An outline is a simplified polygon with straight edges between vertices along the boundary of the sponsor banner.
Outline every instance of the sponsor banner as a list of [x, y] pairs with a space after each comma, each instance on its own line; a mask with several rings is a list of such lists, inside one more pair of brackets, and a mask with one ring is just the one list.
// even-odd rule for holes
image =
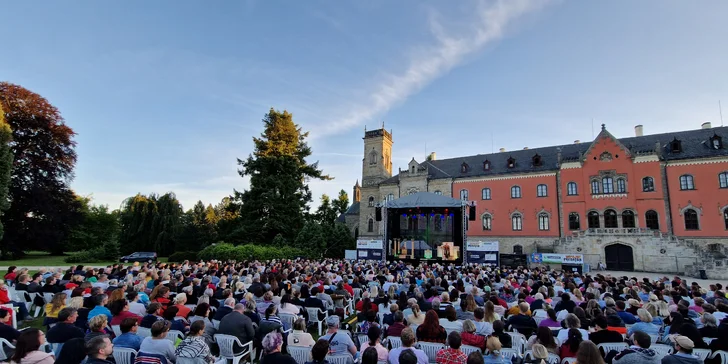
[[539, 253], [531, 253], [531, 262], [537, 264], [573, 264], [577, 265], [584, 264], [583, 255], [581, 254], [561, 254]]
[[364, 260], [382, 260], [383, 257], [382, 250], [372, 249], [362, 249], [357, 251], [357, 259]]
[[357, 240], [357, 249], [383, 249], [383, 241], [381, 240]]
[[499, 241], [474, 241], [468, 240], [466, 244], [466, 249], [469, 253], [471, 251], [484, 252], [499, 252]]
[[467, 262], [472, 263], [484, 264], [486, 263], [497, 264], [498, 260], [498, 252], [471, 251], [467, 251]]

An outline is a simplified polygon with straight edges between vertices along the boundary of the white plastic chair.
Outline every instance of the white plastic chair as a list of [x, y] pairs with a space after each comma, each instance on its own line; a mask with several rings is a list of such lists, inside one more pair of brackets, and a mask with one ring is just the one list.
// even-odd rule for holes
[[482, 350], [480, 348], [473, 346], [467, 345], [463, 345], [459, 348], [467, 355], [469, 355], [474, 352], [481, 352], [482, 354]]
[[184, 335], [181, 331], [177, 330], [169, 330], [168, 335], [167, 333], [166, 339], [170, 340], [173, 344], [176, 344], [176, 339], [178, 338], [182, 340], [184, 339]]
[[511, 347], [518, 350], [519, 354], [523, 354], [525, 350], [526, 343], [527, 341], [524, 335], [516, 332], [505, 332], [510, 335], [512, 339], [512, 343]]
[[327, 361], [331, 364], [352, 364], [353, 362], [353, 357], [349, 354], [337, 354], [335, 355], [327, 355], [325, 358], [326, 362]]
[[710, 349], [700, 349], [696, 348], [694, 349], [693, 350], [693, 355], [695, 355], [699, 357], [702, 361], [705, 361], [711, 354], [712, 353]]
[[[36, 305], [35, 309], [34, 314], [35, 317], [39, 317], [41, 314], [45, 312], [44, 306], [43, 305], [39, 306]], [[35, 303], [35, 298], [41, 295], [39, 294], [41, 293], [29, 293], [30, 297], [30, 303], [32, 307], [33, 303], [34, 301]]]
[[123, 334], [120, 328], [120, 325], [111, 325], [112, 330], [114, 333], [116, 337], [117, 337]]
[[359, 333], [357, 333], [357, 338], [360, 345], [365, 344], [363, 343], [369, 342], [369, 339], [367, 334]]
[[516, 357], [521, 357], [521, 353], [516, 349], [510, 348], [501, 348], [500, 352], [502, 356], [510, 361], [511, 361]]
[[721, 364], [728, 364], [728, 352], [720, 350], [715, 352], [710, 356], [711, 359], [717, 357], [715, 356], [720, 356], [721, 360]]
[[152, 336], [150, 328], [147, 328], [139, 326], [137, 329], [137, 335], [144, 338]]
[[17, 318], [18, 310], [11, 304], [2, 304], [0, 307], [4, 307], [11, 311], [12, 313], [12, 324], [13, 328], [17, 329]]
[[671, 353], [673, 349], [671, 346], [662, 344], [652, 344], [649, 349], [653, 349], [656, 353], [658, 358], [661, 359]]
[[57, 358], [64, 344], [65, 343], [49, 343], [52, 351], [55, 357]]
[[[251, 361], [255, 354], [253, 350], [253, 342], [252, 340], [245, 344], [242, 344], [236, 336], [220, 334], [215, 334], [214, 338], [220, 349], [220, 359], [232, 360], [232, 364], [238, 364], [244, 357], [250, 355]], [[239, 354], [235, 355], [234, 348], [235, 344], [243, 348], [243, 351]]]
[[362, 288], [353, 288], [353, 298], [357, 303], [361, 298]]
[[[552, 353], [548, 353], [548, 357], [546, 358], [546, 362], [550, 364], [560, 364], [561, 358], [557, 355]], [[529, 358], [533, 358], [533, 355], [532, 350], [529, 350], [525, 352], [524, 356], [524, 360], [528, 360]]]
[[113, 356], [116, 364], [133, 364], [136, 356], [137, 355], [137, 351], [133, 349], [129, 348], [119, 347], [113, 347]]
[[[328, 311], [323, 311], [318, 308], [312, 307], [308, 307], [306, 308], [309, 318], [309, 323], [316, 324], [318, 328], [318, 333], [320, 337], [322, 334], [323, 325], [325, 321], [328, 317]], [[324, 318], [320, 320], [318, 314], [320, 313], [324, 314]]]
[[708, 345], [710, 345], [711, 342], [717, 338], [703, 338], [703, 341]]
[[658, 335], [651, 334], [649, 335], [651, 338], [651, 343], [654, 344], [658, 342], [660, 338], [660, 336]]
[[293, 357], [297, 364], [303, 364], [308, 361], [311, 353], [312, 347], [304, 346], [287, 346], [287, 350], [289, 354]]
[[218, 329], [220, 324], [220, 320], [216, 320], [214, 319], [212, 320], [211, 321], [211, 322], [213, 326], [216, 330]]
[[53, 299], [54, 295], [53, 293], [43, 293], [43, 297], [45, 302], [47, 303], [51, 303], [52, 299]]
[[447, 347], [443, 344], [439, 343], [419, 342], [419, 348], [424, 351], [427, 355], [430, 363], [436, 363], [436, 356], [438, 351]]
[[5, 339], [4, 338], [0, 338], [0, 361], [5, 361], [9, 358], [5, 352], [6, 347], [7, 348], [11, 349], [15, 349], [15, 346]]
[[278, 313], [278, 317], [280, 318], [282, 322], [284, 327], [286, 327], [290, 329], [293, 328], [293, 325], [297, 318], [298, 318], [297, 315], [285, 313]]
[[397, 336], [389, 336], [387, 339], [391, 347], [391, 349], [394, 349], [402, 346], [402, 342], [401, 337]]
[[564, 357], [566, 358], [562, 359], [561, 364], [572, 364], [576, 362], [576, 358], [574, 357]]
[[621, 342], [617, 342], [613, 343], [604, 343], [600, 344], [596, 347], [603, 350], [603, 354], [606, 356], [610, 351], [614, 350], [618, 352], [620, 352], [628, 347], [627, 343]]

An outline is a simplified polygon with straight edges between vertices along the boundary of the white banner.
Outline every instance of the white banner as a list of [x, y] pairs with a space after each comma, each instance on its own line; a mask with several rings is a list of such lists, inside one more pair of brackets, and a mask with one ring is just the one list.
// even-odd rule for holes
[[584, 264], [583, 255], [581, 254], [560, 254], [538, 253], [533, 253], [531, 260], [533, 263], [542, 264], [554, 263], [559, 264], [573, 264], [577, 265]]
[[499, 241], [474, 241], [468, 240], [466, 244], [466, 250], [469, 251], [499, 252]]
[[382, 240], [357, 240], [357, 249], [383, 249], [383, 244]]

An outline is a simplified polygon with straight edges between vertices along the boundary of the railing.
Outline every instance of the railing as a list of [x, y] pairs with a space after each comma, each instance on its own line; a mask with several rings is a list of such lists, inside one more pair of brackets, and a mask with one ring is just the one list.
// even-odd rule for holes
[[658, 237], [662, 234], [658, 230], [654, 230], [647, 228], [590, 228], [583, 231], [575, 231], [572, 235], [576, 237], [578, 236], [593, 235], [624, 235], [633, 236], [637, 235], [648, 236], [654, 236]]

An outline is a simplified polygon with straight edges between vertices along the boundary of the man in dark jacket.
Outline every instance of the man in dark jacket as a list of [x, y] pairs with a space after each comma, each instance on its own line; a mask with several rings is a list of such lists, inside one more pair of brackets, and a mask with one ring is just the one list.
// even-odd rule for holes
[[78, 316], [77, 308], [65, 307], [58, 312], [58, 323], [47, 332], [46, 339], [49, 343], [64, 343], [73, 338], [84, 338], [84, 331], [74, 325]]
[[570, 294], [565, 292], [561, 296], [561, 301], [556, 305], [555, 310], [557, 313], [563, 310], [565, 310], [569, 313], [573, 313], [573, 309], [577, 306], [575, 302], [571, 300], [571, 298]]
[[528, 337], [537, 329], [537, 325], [534, 319], [527, 314], [530, 308], [527, 302], [522, 302], [518, 305], [520, 313], [509, 317], [506, 326], [514, 328], [518, 330], [518, 332]]
[[615, 331], [608, 330], [608, 324], [607, 319], [603, 316], [597, 316], [594, 321], [596, 331], [589, 334], [589, 340], [591, 341], [596, 345], [604, 343], [611, 343], [622, 342], [623, 338], [621, 334]]
[[694, 346], [694, 342], [686, 336], [678, 335], [670, 336], [670, 340], [674, 343], [674, 350], [675, 354], [666, 356], [662, 358], [662, 364], [699, 364], [703, 362], [700, 358], [692, 354]]
[[616, 303], [617, 309], [617, 313], [624, 323], [630, 325], [636, 323], [637, 321], [636, 317], [632, 314], [626, 311], [626, 303], [623, 301], [617, 301]]
[[606, 355], [605, 362], [610, 362], [610, 358], [613, 358], [610, 363], [617, 364], [657, 364], [661, 361], [653, 349], [650, 349], [651, 343], [651, 339], [649, 335], [641, 331], [636, 331], [633, 333], [634, 345], [618, 353], [614, 350]]
[[[316, 297], [320, 291], [318, 286], [311, 289], [311, 296], [304, 301], [304, 306], [308, 308], [317, 308], [323, 312], [325, 312], [326, 308], [322, 300]], [[323, 313], [319, 313], [319, 319], [323, 319], [324, 315]]]
[[[231, 335], [237, 337], [242, 344], [246, 344], [255, 338], [255, 332], [252, 321], [248, 317], [244, 315], [244, 306], [241, 304], [236, 304], [231, 312], [223, 317], [223, 318], [220, 322], [217, 334]], [[236, 354], [242, 352], [243, 348], [235, 344], [233, 349]]]
[[215, 320], [222, 321], [223, 318], [227, 315], [232, 312], [235, 304], [235, 302], [234, 298], [227, 298], [224, 302], [224, 306], [218, 309], [215, 314], [213, 318]]

